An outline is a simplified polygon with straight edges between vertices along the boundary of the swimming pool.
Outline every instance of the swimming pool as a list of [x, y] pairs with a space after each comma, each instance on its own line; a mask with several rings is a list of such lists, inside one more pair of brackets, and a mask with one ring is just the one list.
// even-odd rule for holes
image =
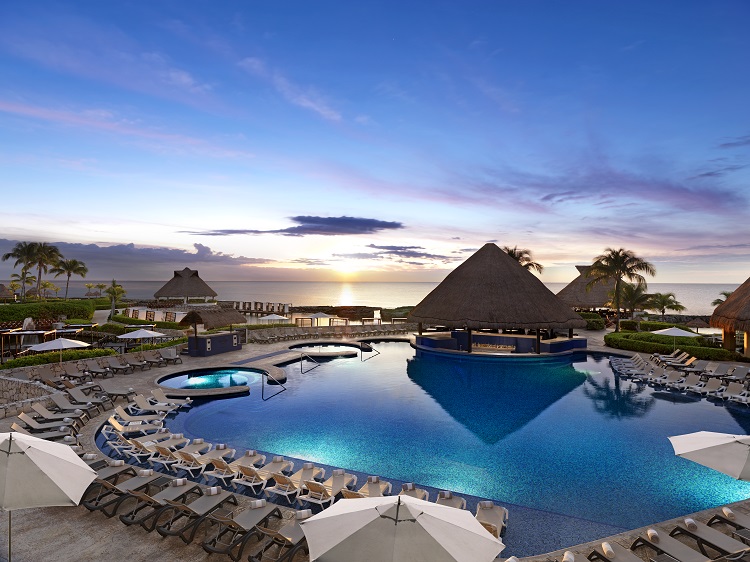
[[170, 388], [181, 389], [213, 389], [249, 385], [260, 380], [262, 376], [261, 371], [245, 368], [207, 368], [187, 371], [171, 376], [164, 377], [158, 381], [160, 385]]
[[263, 402], [257, 381], [251, 382], [250, 396], [206, 403], [166, 423], [171, 429], [208, 440], [261, 450], [496, 500], [509, 508], [511, 517], [503, 556], [537, 554], [749, 497], [750, 485], [675, 456], [666, 436], [703, 430], [746, 434], [750, 428], [750, 414], [745, 407], [733, 407], [616, 380], [603, 356], [574, 355], [561, 360], [487, 360], [440, 357], [415, 351], [406, 343], [374, 343], [381, 354], [363, 363], [360, 358], [334, 359], [306, 373], [297, 362], [285, 367], [288, 390]]

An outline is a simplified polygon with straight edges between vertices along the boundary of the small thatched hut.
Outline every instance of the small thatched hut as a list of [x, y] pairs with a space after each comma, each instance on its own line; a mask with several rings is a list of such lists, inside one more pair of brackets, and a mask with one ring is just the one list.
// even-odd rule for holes
[[185, 326], [195, 326], [201, 323], [206, 330], [232, 325], [243, 324], [247, 322], [246, 317], [241, 313], [233, 309], [222, 309], [218, 308], [210, 310], [194, 310], [189, 312], [178, 324]]
[[709, 321], [710, 327], [721, 328], [723, 332], [723, 343], [725, 348], [734, 351], [737, 331], [744, 331], [744, 352], [746, 356], [750, 356], [750, 277], [737, 289], [721, 304], [716, 307]]
[[15, 296], [13, 291], [10, 290], [6, 285], [2, 284], [0, 284], [0, 299], [5, 300], [13, 300]]
[[590, 265], [576, 265], [579, 275], [565, 287], [557, 293], [557, 297], [566, 304], [572, 308], [583, 309], [592, 309], [603, 308], [607, 306], [611, 299], [610, 295], [614, 288], [614, 282], [610, 281], [595, 284], [589, 288], [588, 283], [592, 280], [586, 276], [591, 267]]
[[412, 310], [408, 317], [413, 322], [443, 325], [448, 327], [474, 329], [564, 329], [583, 328], [587, 323], [568, 306], [556, 297], [542, 282], [496, 245], [488, 242], [452, 272]]
[[197, 270], [192, 270], [187, 267], [181, 271], [174, 271], [174, 277], [157, 291], [154, 296], [157, 300], [163, 298], [182, 298], [186, 304], [189, 298], [204, 298], [205, 300], [216, 297], [217, 293], [206, 284], [200, 277]]

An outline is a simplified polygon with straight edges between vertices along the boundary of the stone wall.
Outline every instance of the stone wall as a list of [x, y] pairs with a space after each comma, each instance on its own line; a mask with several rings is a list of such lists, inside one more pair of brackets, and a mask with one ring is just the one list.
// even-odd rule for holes
[[0, 419], [14, 416], [23, 411], [28, 413], [31, 409], [31, 405], [35, 402], [47, 402], [50, 395], [54, 390], [42, 383], [22, 380], [6, 376], [0, 376]]

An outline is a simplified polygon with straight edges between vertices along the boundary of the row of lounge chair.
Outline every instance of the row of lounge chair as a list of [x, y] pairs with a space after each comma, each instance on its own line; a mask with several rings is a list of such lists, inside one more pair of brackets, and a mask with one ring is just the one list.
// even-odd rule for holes
[[248, 343], [271, 343], [279, 341], [306, 339], [335, 338], [352, 338], [374, 336], [407, 334], [415, 329], [414, 324], [377, 324], [373, 325], [356, 325], [313, 327], [282, 327], [257, 330], [253, 330], [248, 333]]
[[[644, 558], [640, 555], [642, 548], [651, 562], [703, 562], [720, 557], [728, 561], [744, 559], [750, 552], [750, 546], [743, 541], [750, 540], [750, 516], [733, 510], [724, 506], [705, 523], [698, 522], [691, 518], [686, 518], [675, 526], [669, 533], [650, 528], [636, 538], [629, 548], [615, 542], [604, 542], [587, 556], [588, 560], [604, 562], [643, 562]], [[576, 556], [567, 550], [561, 559], [565, 562], [576, 562]], [[722, 524], [730, 533], [728, 534], [713, 527]], [[675, 538], [680, 536], [683, 540]]]

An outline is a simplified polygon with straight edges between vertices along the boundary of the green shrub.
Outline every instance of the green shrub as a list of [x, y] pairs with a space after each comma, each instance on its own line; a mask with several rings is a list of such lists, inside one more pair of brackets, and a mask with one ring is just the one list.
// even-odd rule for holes
[[45, 321], [56, 321], [63, 316], [70, 318], [85, 318], [89, 320], [93, 317], [93, 308], [89, 302], [85, 301], [59, 301], [47, 302], [24, 303], [12, 304], [0, 307], [0, 322], [20, 322], [29, 316], [36, 321], [40, 320]]
[[163, 342], [154, 344], [146, 344], [142, 346], [142, 350], [150, 350], [170, 347], [181, 344], [187, 343], [188, 339], [187, 337], [173, 339], [167, 342]]
[[721, 348], [696, 345], [703, 338], [677, 338], [675, 343], [671, 337], [640, 333], [611, 333], [604, 336], [605, 345], [614, 348], [637, 352], [656, 353], [671, 353], [675, 345], [695, 358], [712, 361], [748, 361], [748, 359], [740, 354]]
[[[52, 352], [42, 353], [18, 358], [6, 362], [0, 366], [0, 369], [11, 369], [29, 366], [60, 362], [60, 354], [57, 350]], [[116, 355], [116, 351], [112, 349], [74, 349], [62, 351], [62, 361], [73, 361], [111, 355]]]
[[171, 329], [179, 330], [184, 329], [184, 327], [175, 322], [151, 321], [133, 318], [122, 315], [115, 315], [111, 320], [114, 322], [118, 322], [122, 324], [135, 325], [155, 325], [156, 328]]
[[598, 317], [596, 319], [592, 318], [586, 318], [586, 330], [604, 330], [605, 326], [604, 318]]

